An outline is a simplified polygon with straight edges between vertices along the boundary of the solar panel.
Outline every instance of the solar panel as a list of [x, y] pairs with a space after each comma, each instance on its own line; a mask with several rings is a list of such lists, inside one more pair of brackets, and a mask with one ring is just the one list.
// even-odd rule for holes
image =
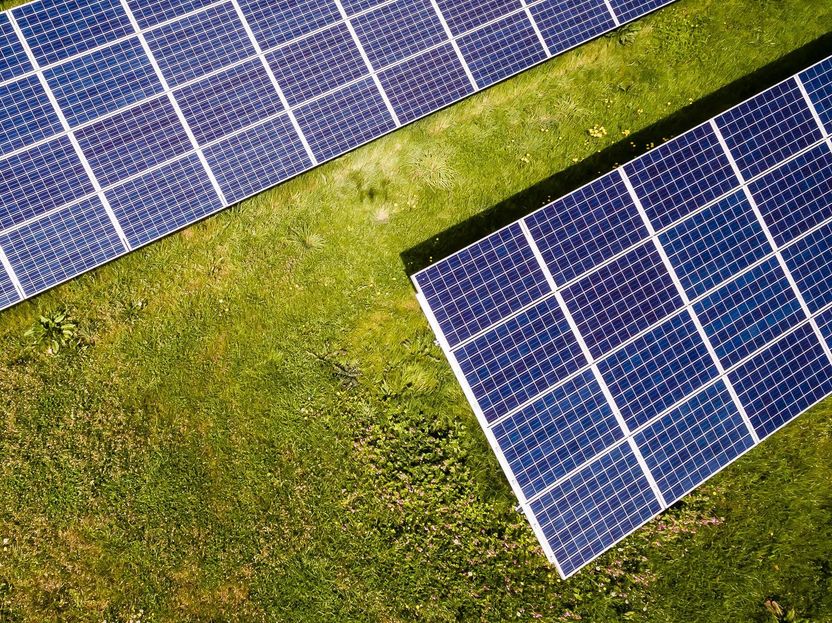
[[418, 299], [544, 550], [566, 578], [832, 391], [832, 144], [826, 126], [832, 89], [831, 57], [453, 255], [413, 275]]
[[[113, 251], [86, 256], [81, 249], [108, 246], [109, 238], [100, 227], [56, 229], [50, 219], [54, 211], [82, 210], [96, 197], [127, 252], [311, 168], [669, 2], [608, 2], [604, 0], [197, 0], [40, 0], [0, 13], [0, 179], [7, 183], [0, 192], [0, 237], [44, 219], [39, 231], [80, 254], [50, 259], [39, 281], [19, 280], [14, 271], [28, 269], [10, 252], [2, 270], [14, 289], [0, 288], [0, 309], [22, 300], [113, 257]], [[87, 237], [68, 244], [74, 235]], [[55, 260], [66, 264], [53, 271]]]

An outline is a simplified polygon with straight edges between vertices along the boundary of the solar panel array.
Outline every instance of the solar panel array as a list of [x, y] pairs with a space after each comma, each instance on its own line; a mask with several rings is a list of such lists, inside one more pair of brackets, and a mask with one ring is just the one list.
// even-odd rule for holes
[[87, 0], [41, 0], [0, 14], [0, 309], [193, 222], [661, 6], [670, 0]]
[[832, 57], [414, 275], [419, 300], [546, 554], [564, 577], [569, 576], [832, 391]]

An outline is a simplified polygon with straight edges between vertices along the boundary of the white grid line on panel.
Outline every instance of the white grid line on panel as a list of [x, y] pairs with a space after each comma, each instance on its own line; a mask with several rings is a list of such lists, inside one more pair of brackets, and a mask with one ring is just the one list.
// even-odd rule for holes
[[807, 92], [799, 74], [796, 74], [794, 77], [797, 85], [818, 127], [825, 138], [830, 137], [818, 114], [815, 106]]
[[623, 167], [619, 167], [618, 172], [627, 189], [634, 204], [648, 232], [652, 238], [654, 245], [662, 260], [683, 302], [685, 308], [704, 344], [717, 370], [719, 377], [725, 377], [726, 388], [739, 412], [756, 446], [760, 440], [743, 405], [740, 400], [730, 380], [725, 374], [725, 370], [716, 352], [710, 339], [706, 333], [682, 284], [660, 241], [640, 200], [634, 189], [630, 180]]
[[[480, 89], [468, 65], [466, 60], [463, 56], [456, 39], [450, 29], [436, 1], [437, 0], [429, 0], [442, 26], [447, 38], [450, 42], [469, 80], [469, 81], [475, 92], [480, 90]], [[420, 54], [426, 52], [423, 49]]]
[[531, 12], [529, 5], [526, 0], [520, 0], [523, 9], [535, 33], [537, 38], [541, 45], [548, 59], [552, 57], [551, 51], [546, 42], [538, 25]]
[[794, 278], [783, 257], [758, 206], [743, 177], [714, 119], [710, 123], [731, 165], [756, 218], [762, 229], [767, 239], [776, 259], [800, 305], [823, 349], [828, 359], [832, 364], [832, 351], [810, 311], [803, 295], [799, 289]]
[[334, 0], [336, 5], [343, 20], [357, 49], [363, 60], [384, 102], [386, 107], [392, 118], [397, 128], [402, 125], [392, 105], [364, 48], [356, 33], [352, 24], [343, 7], [341, 0]]
[[614, 11], [612, 6], [609, 0], [604, 0], [604, 3], [609, 12], [610, 15], [613, 20], [616, 27], [619, 27], [621, 24], [618, 17]]
[[[244, 14], [241, 9], [237, 0], [231, 0], [234, 8], [253, 46], [257, 56], [261, 62], [280, 100], [283, 107], [307, 154], [313, 166], [317, 166], [318, 162], [310, 146], [299, 125], [290, 105], [276, 79], [263, 51], [255, 37], [251, 28]], [[127, 0], [121, 0], [123, 3]], [[227, 67], [222, 69], [227, 70]]]
[[66, 135], [69, 139], [78, 158], [99, 198], [105, 211], [119, 238], [126, 250], [132, 250], [127, 238], [110, 205], [78, 141], [57, 101], [54, 94], [41, 69], [13, 14], [9, 12], [8, 16], [13, 29], [20, 41], [35, 71], [43, 89], [51, 103]]
[[26, 298], [26, 295], [20, 282], [2, 247], [0, 247], [0, 263], [6, 270], [13, 285], [21, 300]]
[[[655, 496], [662, 508], [667, 508], [667, 504], [655, 480], [648, 467], [640, 450], [637, 446], [629, 428], [621, 413], [619, 408], [587, 346], [560, 292], [555, 290], [555, 297], [564, 316], [586, 359], [590, 364], [590, 368], [621, 429]], [[535, 242], [524, 221], [520, 221], [521, 228], [550, 286], [554, 285], [554, 280]]]

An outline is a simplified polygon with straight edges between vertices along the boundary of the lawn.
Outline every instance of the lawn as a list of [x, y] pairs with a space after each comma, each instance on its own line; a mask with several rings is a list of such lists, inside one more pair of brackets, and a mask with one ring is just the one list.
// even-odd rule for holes
[[[408, 273], [598, 175], [831, 53], [832, 3], [827, 0], [682, 0], [623, 31], [590, 43], [157, 243], [0, 314], [0, 622], [37, 621], [285, 621], [289, 622], [466, 621], [823, 622], [832, 618], [832, 403], [816, 407], [568, 581], [562, 582], [546, 561], [511, 492], [415, 301]], [[66, 310], [78, 327], [56, 355], [27, 331], [41, 315]]]

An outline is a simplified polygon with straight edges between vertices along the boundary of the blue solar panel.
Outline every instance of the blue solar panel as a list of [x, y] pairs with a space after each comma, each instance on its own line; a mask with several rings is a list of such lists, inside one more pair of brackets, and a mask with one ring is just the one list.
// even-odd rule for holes
[[578, 344], [554, 298], [550, 297], [458, 348], [455, 355], [487, 421], [496, 420], [577, 370], [586, 363]]
[[563, 292], [564, 299], [592, 355], [596, 359], [683, 306], [682, 301], [658, 253], [651, 242], [636, 248], [595, 272], [566, 288]]
[[61, 132], [62, 126], [38, 78], [32, 75], [4, 85], [0, 85], [0, 146], [0, 154], [5, 154]]
[[40, 0], [14, 9], [11, 12], [16, 19], [36, 59], [41, 66], [48, 65], [99, 46], [130, 34], [133, 30], [127, 16], [118, 0]]
[[126, 251], [98, 198], [94, 197], [71, 207], [52, 213], [18, 228], [0, 235], [0, 243], [27, 296], [39, 292], [88, 270], [118, 256]]
[[717, 123], [743, 177], [748, 180], [821, 139], [822, 135], [794, 79], [774, 87], [716, 118]]
[[551, 53], [556, 54], [596, 36], [615, 27], [614, 21], [602, 0], [544, 0], [530, 6], [531, 13]]
[[826, 144], [822, 144], [778, 167], [749, 185], [749, 189], [778, 247], [782, 247], [796, 237], [832, 216], [832, 153]]
[[772, 258], [725, 285], [693, 306], [716, 352], [726, 369], [735, 365], [752, 352], [776, 338], [805, 318], [797, 299], [777, 261]]
[[373, 80], [369, 77], [299, 107], [294, 111], [300, 127], [317, 159], [321, 161], [332, 158], [381, 135], [395, 128], [395, 124]]
[[275, 119], [222, 140], [205, 150], [205, 156], [228, 202], [235, 202], [291, 177], [301, 171], [310, 167], [311, 163], [299, 138], [285, 114]]
[[0, 307], [12, 305], [20, 300], [20, 297], [16, 290], [12, 281], [5, 269], [0, 265]]
[[622, 179], [617, 172], [613, 172], [556, 201], [527, 217], [525, 221], [556, 284], [562, 286], [624, 250], [647, 238], [648, 233]]
[[760, 260], [772, 251], [764, 232], [743, 192], [738, 191], [698, 213], [662, 234], [659, 238], [681, 283], [690, 299], [696, 298]]
[[76, 131], [76, 137], [99, 183], [105, 187], [183, 154], [192, 148], [190, 141], [167, 97], [162, 96], [98, 121]]
[[811, 313], [815, 313], [827, 305], [832, 304], [832, 223], [828, 223], [819, 229], [786, 248], [782, 253], [786, 263]]
[[76, 126], [162, 92], [162, 86], [137, 38], [131, 38], [47, 70], [44, 74], [70, 126]]
[[336, 3], [331, 0], [240, 0], [239, 4], [261, 48], [265, 50], [282, 44], [338, 21], [340, 17]]
[[145, 36], [150, 49], [169, 85], [173, 87], [249, 57], [256, 52], [231, 3], [208, 8], [204, 11], [165, 25], [149, 32]]
[[653, 226], [658, 230], [666, 227], [731, 190], [737, 186], [737, 180], [717, 138], [710, 126], [706, 123], [628, 163], [624, 168]]
[[817, 323], [821, 333], [824, 337], [830, 349], [832, 349], [832, 308], [816, 316]]
[[339, 24], [278, 49], [268, 56], [269, 63], [280, 86], [290, 105], [295, 105], [337, 88], [368, 74], [368, 70], [345, 24]]
[[197, 11], [217, 1], [215, 0], [128, 0], [128, 4], [140, 28], [145, 29], [176, 18], [190, 12]]
[[518, 13], [461, 38], [458, 43], [463, 56], [479, 87], [483, 88], [547, 58], [532, 26], [525, 13]]
[[620, 350], [599, 361], [598, 367], [622, 416], [630, 429], [634, 430], [711, 380], [717, 377], [718, 371], [702, 339], [687, 312], [673, 317]]
[[429, 268], [418, 275], [417, 281], [449, 344], [453, 347], [473, 335], [489, 327], [549, 292], [550, 288], [519, 225], [514, 224], [453, 256], [446, 265]]
[[135, 248], [163, 236], [223, 208], [197, 156], [192, 155], [173, 162], [114, 188], [105, 194], [131, 246]]
[[754, 440], [722, 380], [694, 396], [635, 435], [635, 440], [667, 503], [673, 503], [755, 444]]
[[453, 35], [457, 36], [466, 33], [487, 23], [522, 9], [522, 3], [518, 0], [437, 0], [437, 4]]
[[823, 350], [817, 337], [809, 325], [804, 324], [743, 364], [729, 376], [759, 437], [764, 438], [832, 392], [832, 365]]
[[575, 468], [596, 456], [624, 436], [591, 371], [585, 371], [492, 427], [492, 431], [524, 495], [529, 498], [542, 491], [551, 483], [565, 476]]
[[638, 18], [656, 9], [669, 4], [673, 0], [609, 0], [614, 12], [622, 23]]
[[827, 133], [832, 133], [832, 57], [799, 74], [800, 78], [811, 100], [818, 115], [825, 127]]
[[564, 575], [569, 575], [647, 521], [662, 510], [631, 448], [625, 444], [614, 448], [553, 488], [531, 503], [530, 507]]
[[0, 81], [5, 81], [31, 70], [32, 68], [24, 49], [17, 37], [12, 26], [8, 16], [4, 13], [0, 13]]
[[459, 60], [450, 43], [413, 58], [380, 73], [379, 80], [401, 122], [406, 123], [459, 99], [474, 91]]
[[258, 59], [235, 66], [192, 85], [184, 87], [176, 93], [176, 99], [198, 143], [203, 145], [235, 131], [277, 114], [284, 110], [277, 93], [264, 67]]
[[0, 160], [0, 228], [5, 229], [57, 207], [67, 204], [84, 195], [91, 193], [94, 189], [68, 138], [62, 137]]
[[429, 0], [397, 0], [353, 19], [353, 26], [374, 68], [379, 70], [421, 51], [447, 40], [443, 27]]

